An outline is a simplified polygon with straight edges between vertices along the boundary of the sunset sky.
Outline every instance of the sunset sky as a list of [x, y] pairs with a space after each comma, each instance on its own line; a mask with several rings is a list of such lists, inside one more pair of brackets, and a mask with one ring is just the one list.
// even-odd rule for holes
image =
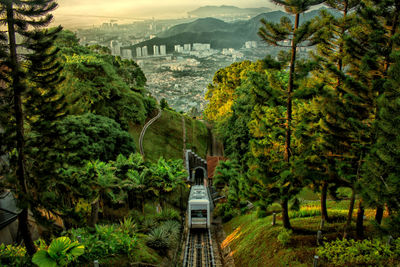
[[57, 24], [61, 24], [65, 26], [76, 27], [80, 25], [85, 26], [92, 24], [97, 24], [107, 20], [107, 17], [114, 17], [128, 19], [134, 19], [149, 18], [153, 17], [158, 18], [174, 18], [187, 16], [187, 12], [193, 10], [198, 7], [206, 5], [232, 5], [240, 7], [265, 7], [276, 8], [276, 6], [267, 0], [213, 0], [159, 0], [116, 0], [112, 1], [108, 0], [58, 0], [59, 7], [54, 13]]

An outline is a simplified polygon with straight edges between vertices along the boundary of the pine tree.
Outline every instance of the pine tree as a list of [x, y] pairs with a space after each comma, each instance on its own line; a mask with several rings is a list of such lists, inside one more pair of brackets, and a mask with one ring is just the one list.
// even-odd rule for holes
[[16, 176], [18, 181], [17, 196], [21, 210], [22, 210], [18, 217], [19, 219], [19, 230], [24, 240], [27, 251], [31, 255], [35, 253], [36, 248], [31, 237], [28, 222], [29, 196], [29, 191], [27, 187], [26, 161], [25, 156], [25, 138], [24, 117], [22, 100], [22, 96], [28, 86], [24, 80], [26, 76], [22, 68], [21, 55], [17, 49], [19, 45], [17, 42], [17, 33], [21, 36], [29, 37], [29, 30], [33, 27], [44, 27], [48, 25], [53, 17], [48, 13], [56, 8], [57, 4], [52, 0], [19, 1], [9, 0], [0, 0], [1, 23], [7, 27], [8, 45], [9, 55], [8, 53], [7, 63], [10, 73], [10, 80], [9, 87], [12, 91], [13, 103], [13, 111], [15, 118], [16, 148], [17, 153]]
[[400, 208], [398, 200], [393, 193], [396, 187], [396, 168], [392, 161], [396, 158], [396, 148], [398, 144], [395, 133], [398, 125], [396, 121], [398, 118], [396, 107], [396, 99], [398, 99], [399, 77], [399, 58], [398, 54], [400, 42], [398, 36], [400, 32], [400, 3], [397, 1], [371, 1], [363, 3], [363, 8], [359, 10], [360, 17], [363, 22], [364, 28], [370, 34], [360, 34], [355, 36], [355, 42], [363, 41], [366, 45], [353, 52], [357, 53], [362, 60], [367, 63], [368, 69], [372, 74], [373, 79], [369, 83], [378, 98], [375, 104], [375, 121], [373, 125], [373, 144], [369, 155], [364, 166], [364, 172], [361, 189], [363, 197], [368, 205], [377, 207], [376, 220], [380, 225], [383, 217], [384, 205], [386, 204], [390, 210], [395, 210]]
[[[35, 216], [36, 220], [42, 223], [47, 222], [46, 218], [42, 218], [41, 213], [39, 209], [55, 212], [58, 207], [62, 206], [61, 198], [54, 191], [54, 185], [60, 183], [61, 179], [58, 174], [58, 169], [62, 167], [63, 163], [58, 151], [57, 146], [60, 141], [59, 133], [56, 130], [56, 122], [63, 118], [67, 114], [64, 99], [65, 98], [57, 93], [57, 86], [61, 83], [63, 79], [60, 75], [62, 68], [60, 64], [57, 60], [59, 49], [55, 48], [53, 44], [58, 34], [61, 30], [61, 26], [53, 29], [37, 30], [30, 33], [26, 43], [26, 47], [33, 52], [26, 56], [29, 72], [27, 75], [29, 82], [29, 87], [24, 94], [25, 98], [25, 114], [26, 120], [29, 124], [29, 132], [26, 137], [27, 155], [27, 160], [30, 166], [29, 171], [30, 181], [28, 184], [30, 188], [31, 205], [31, 209]], [[47, 197], [41, 192], [50, 192], [58, 196], [51, 198]], [[69, 191], [63, 188], [63, 195], [67, 195]]]
[[[316, 30], [314, 25], [309, 22], [304, 23], [300, 26], [300, 15], [313, 6], [325, 1], [313, 0], [273, 0], [273, 2], [284, 7], [286, 12], [295, 16], [294, 25], [291, 22], [287, 17], [282, 17], [280, 24], [272, 23], [262, 20], [263, 27], [260, 28], [259, 33], [260, 37], [269, 44], [275, 46], [283, 46], [282, 42], [286, 40], [291, 40], [290, 51], [289, 78], [286, 95], [286, 112], [285, 135], [284, 161], [289, 165], [291, 161], [291, 157], [293, 153], [293, 149], [291, 147], [292, 125], [292, 108], [293, 94], [295, 90], [295, 73], [297, 49], [304, 41], [307, 41]], [[288, 213], [288, 197], [284, 197], [281, 202], [284, 227], [288, 229], [291, 228]]]
[[[319, 67], [313, 73], [314, 87], [318, 89], [313, 102], [315, 106], [314, 120], [313, 125], [308, 126], [313, 141], [318, 135], [319, 141], [328, 139], [323, 135], [336, 135], [338, 139], [346, 138], [347, 133], [344, 131], [336, 132], [337, 129], [328, 129], [327, 127], [329, 118], [334, 117], [336, 110], [331, 107], [336, 107], [339, 101], [337, 97], [333, 97], [336, 93], [340, 94], [340, 87], [343, 83], [342, 78], [330, 69], [335, 68], [337, 73], [341, 73], [348, 63], [346, 60], [344, 42], [349, 30], [354, 26], [355, 14], [354, 10], [359, 4], [360, 0], [328, 0], [325, 4], [341, 13], [343, 16], [336, 17], [326, 11], [321, 11], [320, 17], [316, 21], [321, 27], [314, 36], [314, 41], [318, 43], [316, 53], [311, 53], [313, 59], [317, 62]], [[339, 151], [333, 151], [321, 142], [317, 142], [318, 146], [312, 141], [313, 144], [308, 148], [318, 149], [318, 151], [311, 152], [314, 159], [311, 165], [318, 164], [319, 173], [314, 183], [321, 186], [321, 211], [323, 220], [329, 221], [326, 202], [329, 185], [331, 188], [331, 193], [335, 194], [335, 189], [340, 186], [349, 186], [347, 182], [340, 179], [337, 172], [336, 159], [335, 155], [339, 155]], [[318, 155], [318, 163], [315, 161], [315, 155]], [[321, 128], [320, 119], [323, 123], [324, 129]]]

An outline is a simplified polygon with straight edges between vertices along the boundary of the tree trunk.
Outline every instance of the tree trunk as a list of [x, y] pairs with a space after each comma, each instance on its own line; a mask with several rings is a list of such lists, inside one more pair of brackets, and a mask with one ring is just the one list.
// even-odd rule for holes
[[98, 199], [96, 202], [91, 204], [91, 215], [88, 224], [91, 227], [95, 227], [96, 222], [97, 224], [98, 218], [99, 208], [99, 204], [100, 200]]
[[352, 216], [354, 208], [355, 200], [355, 190], [356, 189], [352, 188], [352, 193], [350, 201], [349, 210], [347, 219], [344, 232], [344, 238], [347, 238], [348, 235], [351, 227]]
[[144, 200], [144, 196], [142, 196], [141, 201], [140, 200], [142, 213], [144, 216], [145, 213], [145, 209], [144, 211], [145, 205]]
[[25, 165], [25, 155], [24, 148], [25, 144], [24, 139], [24, 126], [21, 96], [23, 89], [20, 79], [19, 67], [16, 46], [14, 23], [15, 23], [14, 19], [13, 6], [12, 1], [7, 1], [6, 4], [9, 44], [10, 57], [11, 61], [10, 63], [13, 93], [14, 107], [16, 126], [17, 152], [18, 152], [17, 159], [17, 168], [16, 173], [19, 185], [19, 190], [18, 199], [19, 205], [23, 205], [22, 210], [18, 217], [19, 219], [19, 230], [23, 238], [28, 254], [33, 255], [36, 251], [36, 246], [35, 246], [30, 232], [28, 220], [28, 210], [29, 204], [27, 198], [28, 191], [26, 182]]
[[376, 213], [375, 218], [376, 222], [380, 225], [382, 221], [383, 217], [384, 210], [383, 206], [378, 206], [376, 209]]
[[128, 193], [128, 205], [129, 209], [133, 209], [134, 207], [134, 192], [133, 190], [129, 190]]
[[364, 229], [363, 225], [364, 217], [364, 211], [363, 202], [361, 198], [359, 201], [357, 216], [356, 227], [356, 234], [358, 239], [363, 239], [364, 237]]
[[322, 185], [321, 196], [321, 210], [322, 220], [329, 222], [330, 221], [328, 216], [327, 207], [327, 202], [326, 204], [327, 199], [328, 183], [329, 182], [324, 181]]
[[282, 219], [284, 228], [289, 229], [291, 229], [291, 226], [288, 213], [288, 200], [286, 199], [281, 202], [282, 210]]
[[[286, 125], [285, 148], [284, 156], [284, 160], [289, 163], [290, 162], [291, 152], [291, 132], [292, 110], [292, 95], [294, 88], [294, 76], [296, 57], [296, 53], [297, 45], [293, 38], [291, 48], [291, 57], [289, 73], [289, 78], [287, 94], [287, 104]], [[295, 34], [298, 28], [299, 24], [299, 20], [300, 14], [296, 14], [295, 18], [295, 22], [294, 33]]]

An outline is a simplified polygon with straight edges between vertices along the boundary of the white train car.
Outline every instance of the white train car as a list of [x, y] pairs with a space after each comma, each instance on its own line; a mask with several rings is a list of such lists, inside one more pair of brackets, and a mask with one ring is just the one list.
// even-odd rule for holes
[[196, 185], [192, 186], [189, 197], [188, 210], [188, 228], [210, 228], [211, 213], [209, 195], [207, 189], [204, 185]]

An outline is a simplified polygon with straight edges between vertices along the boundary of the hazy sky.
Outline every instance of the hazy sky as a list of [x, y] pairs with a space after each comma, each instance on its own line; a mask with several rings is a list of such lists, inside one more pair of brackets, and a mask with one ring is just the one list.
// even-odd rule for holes
[[97, 24], [107, 19], [101, 17], [116, 17], [129, 19], [138, 18], [148, 18], [152, 17], [159, 18], [170, 18], [183, 17], [187, 15], [186, 13], [198, 7], [206, 5], [232, 5], [240, 7], [267, 7], [276, 8], [276, 6], [267, 0], [179, 0], [94, 0], [58, 0], [59, 7], [54, 13], [57, 24], [69, 24], [72, 28], [82, 24]]

